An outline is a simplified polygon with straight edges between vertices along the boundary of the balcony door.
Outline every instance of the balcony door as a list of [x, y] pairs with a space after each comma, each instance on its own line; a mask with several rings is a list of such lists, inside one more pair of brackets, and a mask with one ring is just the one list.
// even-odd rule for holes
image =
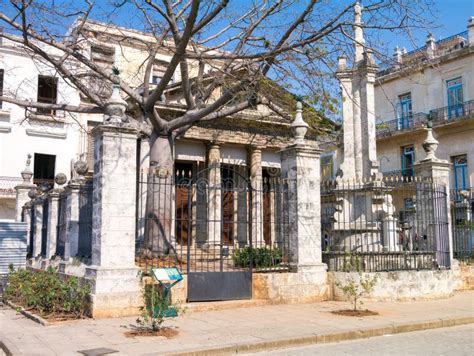
[[410, 145], [412, 146], [407, 146], [402, 148], [402, 155], [401, 159], [402, 167], [402, 176], [407, 177], [413, 177], [414, 175], [414, 170], [413, 165], [415, 160], [414, 153], [414, 146]]
[[411, 93], [407, 93], [399, 96], [399, 106], [398, 123], [399, 129], [403, 129], [408, 128], [412, 126], [412, 102]]
[[462, 116], [464, 112], [463, 101], [463, 91], [462, 78], [460, 77], [447, 81], [447, 87], [448, 109], [448, 119], [456, 118]]

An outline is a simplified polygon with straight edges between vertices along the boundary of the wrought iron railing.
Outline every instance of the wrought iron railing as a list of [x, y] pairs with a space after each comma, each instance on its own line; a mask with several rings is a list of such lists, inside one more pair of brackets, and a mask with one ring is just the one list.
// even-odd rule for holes
[[449, 238], [446, 191], [445, 186], [417, 178], [407, 181], [403, 176], [397, 179], [387, 178], [380, 180], [359, 182], [353, 181], [323, 183], [321, 187], [321, 223], [323, 243], [323, 260], [331, 271], [347, 271], [351, 270], [372, 272], [383, 271], [437, 269], [450, 267], [449, 252]]
[[474, 114], [474, 100], [470, 100], [465, 102], [432, 110], [430, 111], [430, 115], [432, 118], [435, 125], [444, 123], [469, 117], [469, 116]]
[[470, 100], [456, 105], [448, 106], [432, 110], [431, 110], [429, 114], [423, 113], [417, 113], [405, 118], [380, 122], [376, 124], [376, 134], [378, 138], [389, 136], [396, 132], [408, 130], [425, 126], [429, 117], [431, 117], [435, 126], [471, 117], [474, 113], [474, 100]]

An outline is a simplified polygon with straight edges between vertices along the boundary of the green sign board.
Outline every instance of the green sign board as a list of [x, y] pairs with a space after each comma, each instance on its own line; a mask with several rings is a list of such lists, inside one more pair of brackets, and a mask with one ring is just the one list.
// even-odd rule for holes
[[181, 274], [178, 270], [178, 269], [174, 267], [172, 268], [156, 268], [152, 269], [152, 272], [155, 279], [160, 282], [178, 282], [182, 280], [183, 278]]

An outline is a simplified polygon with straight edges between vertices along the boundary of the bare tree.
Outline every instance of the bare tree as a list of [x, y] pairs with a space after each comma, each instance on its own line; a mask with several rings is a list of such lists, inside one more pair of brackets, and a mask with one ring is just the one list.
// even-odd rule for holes
[[[354, 3], [334, 1], [261, 0], [257, 1], [201, 0], [129, 0], [92, 3], [88, 0], [73, 2], [68, 1], [13, 0], [2, 6], [0, 16], [5, 30], [0, 36], [20, 44], [34, 56], [49, 64], [61, 78], [79, 90], [84, 103], [78, 106], [65, 104], [43, 103], [5, 95], [1, 100], [29, 108], [62, 110], [81, 113], [97, 113], [103, 109], [107, 91], [97, 89], [111, 86], [111, 82], [118, 85], [133, 109], [133, 119], [152, 126], [151, 149], [151, 162], [163, 167], [169, 166], [174, 161], [171, 155], [174, 139], [200, 120], [216, 120], [262, 104], [279, 113], [285, 115], [266, 93], [270, 92], [272, 85], [302, 94], [321, 111], [334, 110], [335, 104], [331, 95], [331, 76], [336, 57], [351, 50], [352, 14]], [[123, 76], [121, 80], [113, 74], [109, 67], [86, 52], [94, 40], [90, 25], [90, 18], [100, 18], [104, 25], [116, 30], [115, 40], [120, 46], [128, 40], [126, 33], [118, 40], [120, 29], [113, 26], [114, 22], [148, 33], [135, 41], [141, 41], [141, 49], [147, 53], [146, 59], [136, 65], [136, 73]], [[399, 0], [364, 1], [365, 20], [364, 27], [373, 32], [377, 30], [406, 31], [421, 24], [422, 15], [430, 3]], [[177, 91], [184, 100], [184, 111], [167, 118], [156, 107], [166, 94]], [[169, 57], [160, 76], [152, 85], [149, 79], [158, 54], [167, 52]], [[180, 82], [169, 88], [177, 72]]]
[[[0, 36], [22, 46], [33, 57], [48, 65], [61, 78], [81, 93], [81, 105], [37, 102], [14, 96], [2, 96], [1, 100], [32, 109], [47, 110], [61, 110], [72, 113], [100, 113], [109, 95], [112, 84], [119, 87], [128, 103], [128, 115], [144, 129], [150, 127], [150, 165], [172, 171], [174, 161], [173, 150], [175, 139], [199, 122], [217, 120], [263, 105], [279, 115], [288, 116], [288, 111], [276, 97], [283, 92], [294, 92], [300, 95], [322, 115], [336, 110], [337, 102], [332, 95], [337, 84], [332, 78], [337, 58], [345, 53], [348, 58], [353, 50], [353, 8], [356, 2], [305, 0], [256, 0], [252, 1], [224, 0], [118, 0], [102, 1], [95, 4], [88, 0], [80, 1], [12, 0], [7, 4], [1, 5], [0, 20], [5, 29]], [[383, 30], [409, 32], [412, 27], [419, 26], [430, 1], [388, 0], [364, 1], [365, 21], [363, 25], [369, 34]], [[176, 111], [162, 110], [165, 105], [183, 102]], [[119, 62], [113, 60], [111, 46], [120, 49]], [[141, 48], [138, 60], [129, 52], [130, 47]], [[111, 71], [114, 65], [119, 66], [123, 73], [120, 78]], [[364, 46], [372, 45], [369, 37]], [[160, 72], [154, 76], [155, 66]], [[101, 19], [99, 24], [91, 19]], [[147, 207], [151, 212], [156, 207]]]

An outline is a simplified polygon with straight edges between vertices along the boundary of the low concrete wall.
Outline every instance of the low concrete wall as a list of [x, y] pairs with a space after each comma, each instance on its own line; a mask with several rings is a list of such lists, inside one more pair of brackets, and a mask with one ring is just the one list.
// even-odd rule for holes
[[[432, 271], [399, 271], [391, 272], [363, 273], [364, 276], [371, 276], [378, 275], [378, 279], [373, 291], [365, 298], [382, 301], [396, 301], [445, 298], [452, 295], [458, 284], [455, 272], [451, 270], [434, 270]], [[337, 282], [344, 284], [348, 278], [352, 278], [356, 281], [360, 279], [358, 272], [328, 272], [328, 279], [332, 287], [332, 298], [335, 300], [345, 300], [346, 298], [340, 289], [335, 286]]]
[[462, 263], [460, 263], [454, 270], [455, 277], [457, 282], [456, 290], [474, 290], [474, 265]]
[[331, 294], [330, 287], [327, 282], [327, 275], [326, 271], [316, 271], [305, 273], [292, 273], [288, 272], [284, 273], [257, 273], [253, 274], [252, 289], [252, 295], [253, 299], [269, 300], [275, 302], [286, 303], [309, 302], [313, 302], [329, 300]]

